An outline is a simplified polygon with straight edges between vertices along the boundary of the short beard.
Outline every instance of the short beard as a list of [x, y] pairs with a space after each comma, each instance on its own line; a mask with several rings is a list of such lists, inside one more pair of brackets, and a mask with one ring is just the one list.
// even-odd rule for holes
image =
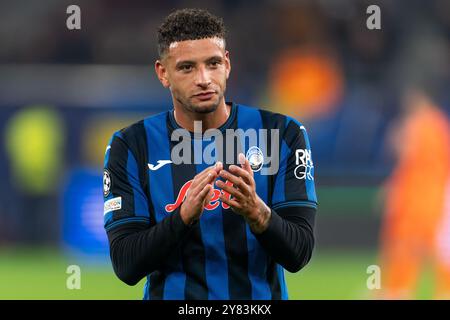
[[195, 113], [205, 114], [210, 113], [216, 111], [223, 97], [223, 95], [221, 95], [218, 100], [217, 103], [215, 103], [212, 105], [205, 108], [197, 107], [199, 106], [188, 103], [185, 103], [179, 99], [177, 99], [184, 108], [190, 112]]
[[216, 111], [219, 105], [219, 103], [216, 103], [216, 104], [203, 108], [193, 105], [186, 106], [187, 109], [191, 112], [199, 113], [204, 114], [210, 113]]

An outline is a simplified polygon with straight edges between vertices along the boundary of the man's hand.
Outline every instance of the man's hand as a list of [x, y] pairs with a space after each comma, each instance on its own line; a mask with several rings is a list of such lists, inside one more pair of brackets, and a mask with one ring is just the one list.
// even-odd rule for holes
[[226, 185], [223, 181], [217, 180], [216, 185], [234, 197], [231, 199], [222, 193], [220, 200], [230, 206], [233, 211], [243, 216], [249, 225], [251, 230], [255, 233], [261, 233], [267, 229], [271, 215], [271, 210], [257, 194], [256, 191], [256, 186], [253, 175], [253, 172], [248, 161], [242, 153], [239, 154], [239, 162], [241, 163], [241, 167], [232, 164], [229, 168], [229, 172], [225, 170], [219, 170], [219, 176], [234, 184], [232, 185]]
[[203, 212], [204, 207], [210, 200], [213, 195], [213, 182], [218, 177], [218, 173], [222, 170], [223, 166], [221, 162], [217, 162], [216, 165], [207, 168], [195, 176], [183, 202], [180, 208], [180, 214], [183, 221], [186, 225], [190, 225], [200, 218]]

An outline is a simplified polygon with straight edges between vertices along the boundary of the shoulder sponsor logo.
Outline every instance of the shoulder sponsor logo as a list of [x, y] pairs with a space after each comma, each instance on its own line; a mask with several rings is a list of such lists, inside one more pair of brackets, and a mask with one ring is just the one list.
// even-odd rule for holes
[[108, 213], [109, 212], [119, 210], [121, 209], [122, 199], [121, 197], [118, 197], [110, 199], [104, 202], [104, 215]]
[[172, 163], [172, 161], [170, 160], [158, 160], [157, 163], [157, 165], [153, 165], [149, 163], [148, 164], [148, 168], [153, 171], [157, 170], [164, 166], [164, 165]]
[[301, 180], [304, 179], [310, 180], [314, 180], [313, 173], [314, 166], [313, 163], [311, 155], [311, 150], [305, 149], [297, 149], [295, 152], [295, 159], [296, 168], [294, 169], [294, 173], [296, 178]]

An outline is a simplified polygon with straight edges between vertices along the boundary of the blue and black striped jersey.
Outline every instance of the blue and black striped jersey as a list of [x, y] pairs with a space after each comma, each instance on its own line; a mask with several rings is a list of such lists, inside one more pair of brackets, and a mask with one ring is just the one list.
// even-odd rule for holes
[[[204, 156], [212, 144], [225, 143], [226, 139], [206, 139], [189, 132], [190, 162], [177, 164], [172, 157], [174, 149], [179, 141], [172, 141], [173, 132], [180, 128], [175, 119], [172, 110], [149, 117], [115, 133], [106, 150], [104, 166], [104, 225], [110, 239], [111, 255], [116, 273], [128, 283], [134, 284], [145, 276], [144, 299], [288, 299], [283, 269], [296, 272], [309, 261], [312, 252], [314, 218], [317, 205], [314, 182], [314, 169], [309, 141], [305, 128], [296, 120], [288, 116], [238, 104], [232, 103], [229, 119], [218, 129], [225, 136], [231, 132], [266, 129], [269, 133], [264, 136], [257, 136], [256, 145], [250, 145], [249, 139], [236, 139], [236, 147], [249, 157], [256, 153], [257, 157], [277, 159], [276, 171], [265, 170], [270, 164], [265, 162], [253, 171], [257, 194], [272, 210], [271, 225], [265, 235], [254, 235], [245, 220], [218, 199], [221, 191], [216, 188], [199, 221], [192, 226], [186, 226], [180, 218], [179, 211], [193, 177], [212, 164], [206, 163]], [[228, 147], [223, 146], [221, 154], [214, 152], [210, 153], [214, 159], [222, 161], [226, 170], [231, 163], [237, 164], [237, 153], [227, 158]], [[120, 244], [125, 235], [133, 241], [131, 245]], [[278, 130], [278, 135], [271, 135], [269, 130]], [[271, 148], [275, 144], [280, 147]]]

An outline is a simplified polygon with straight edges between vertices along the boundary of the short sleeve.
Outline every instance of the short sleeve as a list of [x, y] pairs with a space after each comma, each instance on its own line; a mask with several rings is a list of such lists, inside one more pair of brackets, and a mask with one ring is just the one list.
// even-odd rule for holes
[[119, 132], [113, 135], [109, 144], [106, 149], [105, 155], [103, 179], [104, 215], [104, 226], [107, 231], [121, 224], [132, 222], [150, 223], [148, 203], [148, 199], [144, 191], [139, 178], [138, 164], [134, 155], [129, 148]]
[[272, 208], [275, 210], [279, 208], [293, 206], [304, 206], [317, 208], [317, 199], [315, 190], [314, 173], [314, 165], [312, 153], [307, 132], [304, 126], [296, 120], [288, 117], [286, 127], [281, 140], [280, 153], [280, 166], [275, 178], [274, 189], [272, 196]]

